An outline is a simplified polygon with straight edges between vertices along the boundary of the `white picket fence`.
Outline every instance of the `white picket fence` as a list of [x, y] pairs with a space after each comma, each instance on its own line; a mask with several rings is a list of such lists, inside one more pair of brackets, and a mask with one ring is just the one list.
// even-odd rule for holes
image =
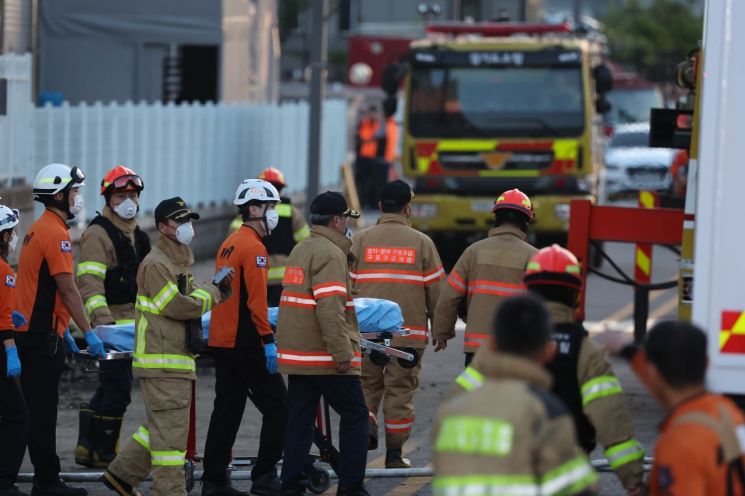
[[[25, 94], [26, 107], [14, 99], [24, 100], [21, 91], [9, 98], [17, 107], [5, 117], [0, 117], [0, 161], [8, 165], [10, 175], [21, 176], [30, 182], [41, 165], [56, 162], [80, 166], [87, 176], [85, 198], [87, 206], [100, 206], [99, 185], [106, 171], [118, 163], [136, 169], [143, 177], [146, 188], [141, 198], [143, 210], [150, 211], [161, 199], [178, 195], [195, 205], [212, 206], [231, 201], [237, 185], [243, 178], [255, 176], [263, 167], [276, 166], [284, 171], [291, 191], [302, 191], [307, 187], [308, 107], [306, 102], [261, 105], [247, 104], [123, 104], [63, 105], [59, 107], [34, 108], [30, 103], [30, 91]], [[328, 100], [324, 103], [320, 178], [322, 186], [330, 187], [339, 183], [339, 167], [347, 157], [346, 101]], [[0, 77], [14, 78], [6, 68], [11, 66], [19, 73], [18, 67], [27, 63], [30, 70], [30, 56], [0, 56]], [[12, 84], [22, 87], [24, 80], [20, 79]], [[15, 116], [28, 114], [26, 121]], [[5, 175], [4, 165], [0, 170], [0, 176]], [[16, 128], [23, 124], [23, 131]]]

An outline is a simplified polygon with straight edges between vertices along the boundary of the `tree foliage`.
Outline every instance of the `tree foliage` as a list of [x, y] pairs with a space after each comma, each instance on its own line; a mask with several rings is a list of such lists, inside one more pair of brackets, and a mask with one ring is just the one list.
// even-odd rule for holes
[[692, 0], [653, 0], [649, 3], [638, 0], [628, 0], [623, 6], [611, 8], [603, 21], [611, 52], [611, 57], [615, 60], [632, 65], [645, 74], [653, 73], [655, 65], [671, 58], [682, 60], [691, 49], [695, 48], [702, 37], [703, 27], [703, 17], [695, 14], [692, 5]]

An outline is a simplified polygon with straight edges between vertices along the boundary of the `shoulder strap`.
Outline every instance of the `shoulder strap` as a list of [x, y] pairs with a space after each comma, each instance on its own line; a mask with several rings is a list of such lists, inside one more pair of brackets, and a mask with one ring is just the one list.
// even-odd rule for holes
[[741, 489], [745, 490], [745, 467], [742, 460], [744, 448], [740, 446], [740, 442], [737, 433], [737, 427], [730, 413], [724, 404], [720, 404], [719, 408], [721, 419], [716, 419], [703, 412], [689, 412], [680, 416], [673, 421], [673, 425], [692, 423], [702, 425], [714, 431], [717, 435], [721, 444], [723, 459], [728, 466], [727, 477], [727, 495], [734, 494], [733, 489], [735, 476], [739, 482]]

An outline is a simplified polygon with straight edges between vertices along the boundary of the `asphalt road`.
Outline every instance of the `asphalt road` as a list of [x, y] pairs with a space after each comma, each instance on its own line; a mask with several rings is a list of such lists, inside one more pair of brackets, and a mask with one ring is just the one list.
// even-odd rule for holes
[[[444, 352], [434, 354], [430, 348], [425, 354], [420, 389], [415, 399], [417, 417], [411, 438], [405, 448], [405, 455], [411, 459], [415, 467], [428, 467], [431, 453], [430, 436], [434, 417], [443, 395], [463, 366], [462, 337], [458, 336]], [[620, 328], [631, 332], [633, 291], [628, 287], [617, 285], [590, 275], [587, 296], [587, 323], [590, 330], [598, 331], [605, 327]], [[70, 373], [61, 388], [58, 428], [58, 448], [63, 472], [81, 470], [74, 463], [73, 451], [77, 436], [77, 408], [80, 403], [88, 400], [95, 387], [96, 379], [94, 374], [83, 375]], [[638, 438], [651, 454], [653, 449], [658, 423], [664, 414], [636, 380], [625, 364], [614, 361], [614, 366], [624, 386], [627, 402], [632, 412]], [[367, 487], [372, 495], [431, 495], [431, 478], [425, 477], [406, 478], [380, 478], [368, 480]], [[214, 396], [214, 376], [211, 369], [200, 370], [197, 386], [197, 428], [198, 450], [202, 452]], [[260, 416], [254, 406], [248, 406], [246, 410], [234, 451], [235, 456], [253, 455], [257, 452]], [[674, 318], [676, 314], [676, 296], [673, 289], [651, 293], [650, 319]], [[677, 256], [665, 248], [656, 248], [654, 254], [654, 282], [672, 280], [677, 272]], [[132, 404], [127, 412], [122, 440], [125, 443], [145, 417], [139, 387], [135, 386]], [[628, 274], [633, 274], [633, 247], [626, 245], [606, 245], [607, 252]], [[604, 473], [601, 477], [601, 494], [614, 495], [623, 493], [613, 475]], [[368, 468], [383, 467], [384, 451], [382, 447], [368, 454]], [[195, 265], [196, 277], [206, 279], [212, 270], [212, 262], [206, 262]], [[111, 494], [100, 483], [84, 483], [91, 495]], [[250, 488], [250, 482], [238, 481], [233, 484], [244, 491]], [[27, 456], [21, 472], [30, 473], [32, 468]], [[602, 452], [597, 449], [592, 458], [602, 458]], [[21, 489], [30, 492], [30, 484], [21, 484]], [[324, 494], [336, 494], [333, 487]], [[199, 483], [192, 494], [199, 494]], [[147, 493], [148, 483], [141, 487]]]

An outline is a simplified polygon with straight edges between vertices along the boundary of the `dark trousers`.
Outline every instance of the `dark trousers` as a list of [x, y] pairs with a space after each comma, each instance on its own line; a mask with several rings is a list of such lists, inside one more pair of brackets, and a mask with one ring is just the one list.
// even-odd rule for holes
[[127, 407], [131, 402], [132, 376], [132, 360], [99, 361], [99, 385], [89, 403], [89, 407], [97, 416], [118, 417], [123, 417]]
[[475, 354], [474, 352], [465, 352], [464, 355], [464, 367], [468, 367], [473, 359], [473, 358]]
[[340, 460], [338, 470], [340, 488], [357, 488], [363, 484], [367, 457], [369, 424], [368, 413], [359, 376], [342, 376], [288, 375], [289, 413], [281, 478], [284, 490], [295, 490], [307, 487], [307, 480], [303, 472], [313, 438], [313, 424], [321, 395], [341, 417], [339, 436]]
[[204, 479], [220, 484], [227, 483], [226, 470], [230, 460], [230, 452], [234, 443], [244, 412], [247, 396], [262, 414], [262, 425], [257, 463], [252, 471], [252, 481], [272, 470], [276, 472], [276, 465], [282, 456], [288, 408], [286, 387], [280, 374], [271, 375], [266, 371], [263, 350], [258, 348], [213, 349], [216, 378], [216, 395], [205, 447], [204, 466]]
[[267, 307], [278, 307], [279, 305], [282, 292], [283, 288], [282, 284], [277, 284], [273, 285], [267, 285]]
[[390, 165], [387, 161], [379, 158], [373, 161], [372, 168], [370, 192], [370, 197], [373, 208], [377, 209], [381, 194], [383, 188], [388, 181]]
[[[18, 378], [8, 378], [6, 369], [7, 359], [4, 347], [0, 341], [0, 446], [0, 489], [8, 489], [14, 485], [25, 454], [29, 429], [29, 416]], [[25, 365], [22, 363], [22, 372], [25, 372]]]
[[28, 440], [29, 455], [35, 470], [34, 479], [43, 484], [51, 483], [57, 480], [60, 469], [60, 462], [56, 452], [56, 433], [59, 383], [64, 366], [64, 355], [62, 341], [58, 337], [56, 351], [50, 350], [48, 346], [19, 346], [19, 357], [22, 365], [21, 384], [30, 418], [30, 432]]
[[373, 185], [373, 179], [375, 160], [371, 158], [357, 157], [355, 164], [355, 182], [357, 187], [359, 200], [363, 208], [376, 208], [378, 199], [373, 199], [374, 194]]

